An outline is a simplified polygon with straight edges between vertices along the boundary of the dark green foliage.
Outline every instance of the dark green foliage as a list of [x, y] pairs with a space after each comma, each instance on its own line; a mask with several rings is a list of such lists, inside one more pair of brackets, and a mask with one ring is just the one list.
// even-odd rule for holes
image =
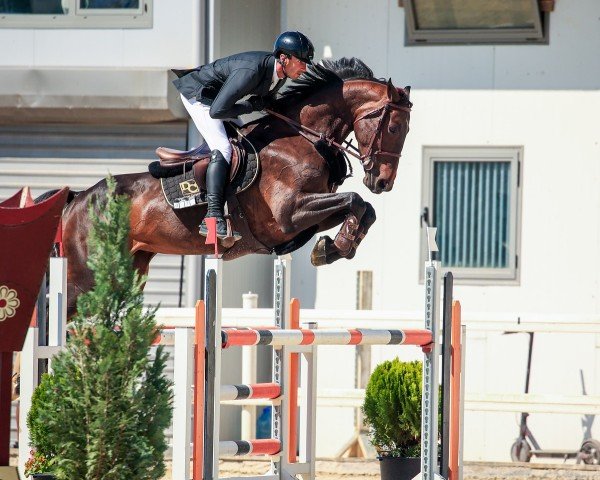
[[54, 384], [55, 377], [44, 373], [39, 385], [32, 394], [30, 411], [27, 420], [31, 444], [35, 446], [35, 450], [31, 450], [31, 456], [28, 460], [25, 467], [25, 474], [29, 476], [35, 473], [41, 473], [48, 472], [52, 470], [56, 453], [54, 446], [49, 437], [49, 430], [47, 424], [40, 420], [41, 410], [47, 406], [53, 394]]
[[380, 455], [399, 457], [419, 457], [421, 445], [421, 402], [422, 380], [422, 363], [418, 361], [408, 362], [402, 362], [396, 358], [392, 361], [387, 361], [377, 366], [371, 376], [366, 389], [365, 398], [363, 406], [364, 422], [370, 429], [371, 440]]
[[170, 425], [172, 410], [171, 384], [163, 374], [167, 355], [160, 346], [153, 361], [149, 357], [149, 350], [157, 332], [153, 310], [144, 310], [142, 286], [145, 280], [134, 270], [128, 243], [129, 221], [129, 201], [123, 197], [116, 196], [114, 179], [108, 178], [108, 199], [90, 207], [90, 215], [94, 220], [89, 246], [89, 266], [94, 271], [95, 285], [93, 290], [79, 297], [77, 314], [70, 326], [70, 337], [66, 349], [54, 359], [50, 385], [39, 397], [39, 407], [32, 411], [29, 417], [30, 424], [39, 426], [40, 435], [32, 438], [32, 446], [40, 450], [50, 448], [56, 454], [54, 472], [59, 479], [113, 480], [160, 479], [165, 472], [163, 456], [167, 446], [163, 431]]
[[31, 400], [30, 412], [28, 416], [27, 421], [31, 443], [36, 446], [36, 451], [48, 459], [55, 457], [55, 452], [54, 445], [49, 441], [48, 434], [48, 426], [44, 423], [39, 422], [40, 411], [44, 408], [53, 397], [53, 391], [55, 387], [55, 377], [44, 373], [38, 386], [34, 391]]

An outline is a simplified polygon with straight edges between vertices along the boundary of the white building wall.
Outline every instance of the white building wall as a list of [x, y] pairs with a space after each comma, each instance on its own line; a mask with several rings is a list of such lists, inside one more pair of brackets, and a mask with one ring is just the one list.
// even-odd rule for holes
[[[355, 163], [356, 177], [347, 181], [340, 191], [356, 191], [375, 206], [378, 218], [352, 261], [340, 261], [317, 270], [316, 309], [355, 308], [356, 270], [373, 270], [373, 309], [415, 311], [423, 309], [423, 285], [419, 282], [421, 233], [418, 222], [422, 206], [422, 151], [424, 146], [523, 146], [521, 185], [519, 279], [511, 285], [455, 285], [455, 297], [461, 300], [467, 325], [471, 328], [467, 353], [467, 393], [523, 393], [527, 352], [526, 336], [493, 334], [479, 330], [473, 319], [485, 320], [493, 316], [515, 322], [542, 316], [553, 320], [600, 319], [600, 255], [600, 129], [600, 3], [594, 0], [571, 3], [559, 1], [550, 17], [550, 44], [531, 46], [404, 46], [404, 11], [395, 0], [318, 2], [287, 0], [283, 7], [285, 28], [303, 30], [314, 41], [318, 58], [329, 44], [335, 57], [356, 56], [367, 62], [377, 77], [391, 77], [397, 86], [412, 85], [411, 99], [414, 103], [411, 124], [393, 191], [376, 197], [363, 187], [360, 167]], [[536, 336], [532, 369], [531, 393], [581, 395], [581, 369], [588, 395], [600, 395], [600, 343], [597, 335], [544, 334]], [[484, 413], [467, 410], [465, 422], [465, 459], [509, 461], [509, 449], [519, 430], [517, 413]], [[583, 434], [579, 415], [532, 414], [529, 425], [543, 448], [578, 449]], [[319, 410], [319, 455], [333, 455], [352, 432], [352, 414], [347, 410]], [[322, 351], [319, 376], [321, 385], [344, 388], [352, 387], [354, 377], [340, 373], [339, 365], [352, 370], [354, 351]], [[383, 349], [373, 357], [373, 365], [385, 358], [402, 352]], [[590, 432], [598, 440], [600, 433], [597, 427]]]
[[201, 0], [172, 0], [166, 1], [154, 0], [153, 5], [154, 10], [153, 27], [148, 29], [111, 29], [107, 28], [85, 29], [22, 29], [0, 28], [0, 65], [14, 67], [88, 67], [127, 68], [170, 67], [174, 66], [195, 67], [200, 60], [201, 34], [204, 30], [204, 23], [201, 17]]
[[600, 41], [600, 3], [595, 0], [580, 0], [576, 2], [557, 1], [555, 11], [550, 14], [550, 45], [446, 46], [404, 46], [404, 9], [398, 6], [398, 0], [339, 0], [324, 2], [317, 0], [282, 0], [284, 28], [301, 30], [309, 36], [315, 45], [317, 58], [321, 56], [325, 45], [331, 46], [334, 58], [345, 56], [356, 56], [367, 62], [377, 76], [391, 76], [398, 85], [411, 85], [417, 89], [600, 89], [600, 57], [597, 52]]

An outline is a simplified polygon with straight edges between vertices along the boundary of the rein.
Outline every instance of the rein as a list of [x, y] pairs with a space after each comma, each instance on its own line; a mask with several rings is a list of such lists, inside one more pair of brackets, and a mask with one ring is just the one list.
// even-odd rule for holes
[[338, 143], [330, 136], [325, 135], [325, 133], [316, 131], [295, 121], [288, 117], [279, 113], [269, 109], [265, 109], [266, 112], [284, 121], [298, 130], [298, 133], [312, 143], [316, 143], [307, 134], [312, 135], [332, 146], [358, 159], [366, 171], [370, 170], [373, 165], [373, 157], [380, 155], [390, 156], [400, 158], [401, 154], [381, 150], [381, 137], [377, 151], [373, 152], [376, 139], [382, 131], [385, 118], [391, 110], [398, 110], [410, 113], [411, 109], [408, 107], [397, 105], [388, 101], [386, 103], [363, 114], [353, 121], [353, 131], [357, 122], [382, 111], [378, 124], [371, 137], [366, 154], [360, 154], [360, 150], [349, 141], [345, 140], [345, 145]]

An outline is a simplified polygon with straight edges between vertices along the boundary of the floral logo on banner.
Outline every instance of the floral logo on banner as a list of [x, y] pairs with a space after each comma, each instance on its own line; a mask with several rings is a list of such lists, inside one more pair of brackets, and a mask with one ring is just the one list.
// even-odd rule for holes
[[12, 317], [16, 314], [16, 311], [20, 304], [20, 300], [18, 298], [16, 290], [11, 289], [4, 285], [0, 285], [0, 322], [4, 321]]

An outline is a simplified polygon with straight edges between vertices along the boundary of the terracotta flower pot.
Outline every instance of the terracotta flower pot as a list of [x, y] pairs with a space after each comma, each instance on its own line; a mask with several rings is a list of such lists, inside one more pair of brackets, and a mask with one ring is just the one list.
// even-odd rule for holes
[[420, 472], [421, 466], [421, 458], [419, 457], [408, 458], [398, 457], [378, 457], [380, 462], [381, 480], [411, 480]]

